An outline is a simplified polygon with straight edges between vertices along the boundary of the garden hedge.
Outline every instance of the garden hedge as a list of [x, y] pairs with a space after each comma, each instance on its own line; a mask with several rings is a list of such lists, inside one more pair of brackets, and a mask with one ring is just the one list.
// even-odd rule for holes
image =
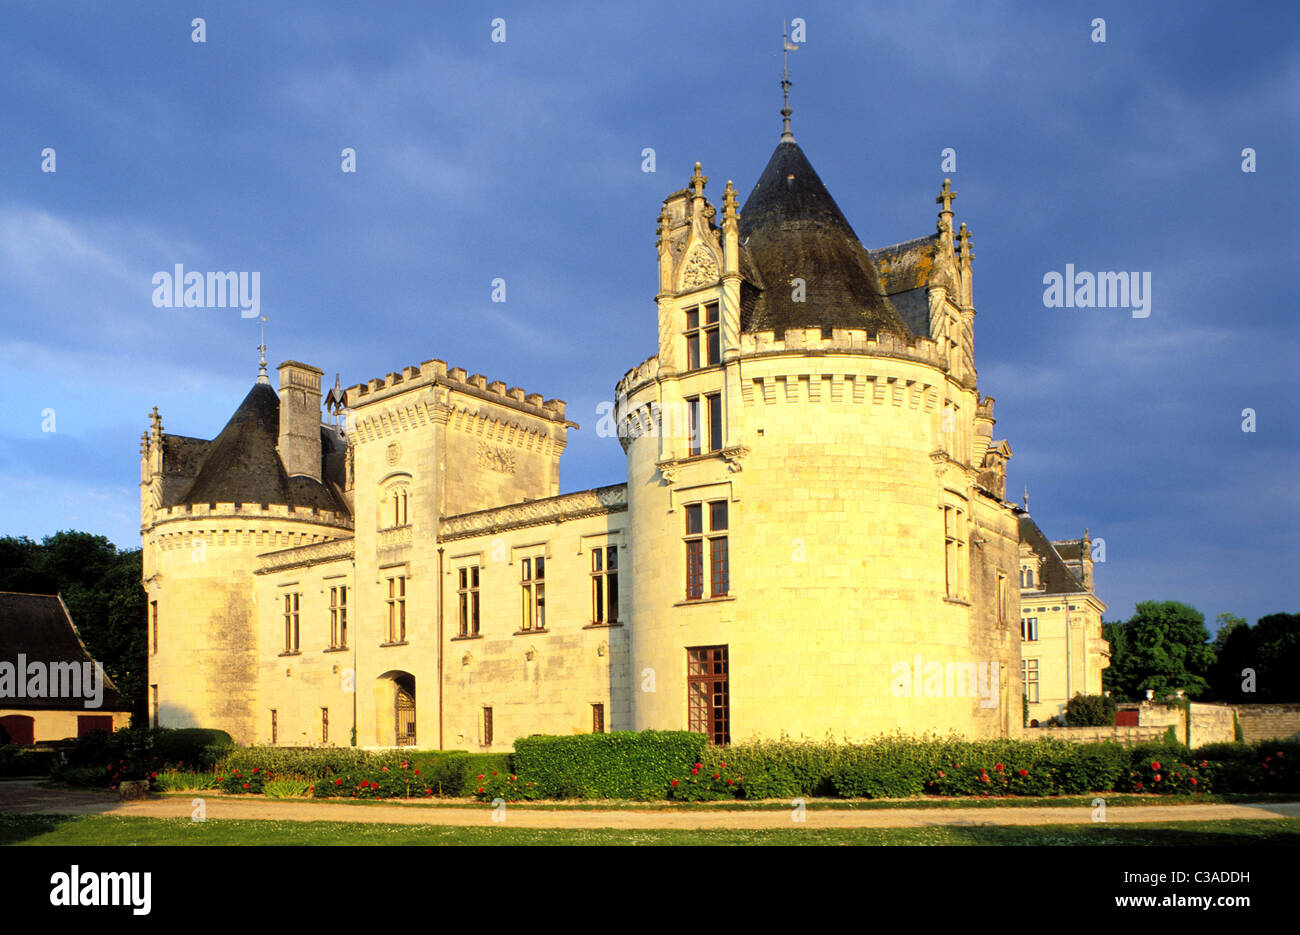
[[515, 742], [514, 771], [523, 783], [533, 783], [534, 798], [612, 798], [647, 800], [662, 798], [674, 779], [698, 760], [705, 746], [704, 735], [683, 731], [626, 731], [565, 736], [534, 735]]

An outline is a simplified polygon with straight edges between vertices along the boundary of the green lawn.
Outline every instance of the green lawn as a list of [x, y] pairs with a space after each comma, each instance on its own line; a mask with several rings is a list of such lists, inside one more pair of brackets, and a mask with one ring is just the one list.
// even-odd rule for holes
[[0, 814], [0, 844], [57, 845], [534, 845], [849, 845], [1168, 845], [1189, 846], [1248, 845], [1300, 845], [1300, 818], [1135, 824], [1075, 824], [1028, 827], [981, 826], [883, 829], [820, 829], [808, 826], [766, 830], [698, 830], [524, 829], [505, 826], [467, 827], [249, 820], [213, 820], [197, 824], [188, 820], [105, 816], [57, 816]]

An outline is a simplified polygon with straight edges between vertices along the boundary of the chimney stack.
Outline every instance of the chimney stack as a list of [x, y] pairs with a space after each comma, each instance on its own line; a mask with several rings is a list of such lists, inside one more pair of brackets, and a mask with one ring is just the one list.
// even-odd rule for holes
[[279, 365], [280, 383], [279, 441], [277, 448], [283, 465], [288, 476], [308, 476], [320, 483], [322, 454], [321, 441], [321, 383], [323, 371], [315, 367], [294, 361], [287, 361]]

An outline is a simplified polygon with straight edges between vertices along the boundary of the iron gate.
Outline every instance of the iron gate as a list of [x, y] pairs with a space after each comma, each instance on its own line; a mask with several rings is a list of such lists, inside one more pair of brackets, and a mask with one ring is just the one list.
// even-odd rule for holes
[[412, 695], [404, 689], [398, 688], [395, 705], [396, 725], [396, 742], [398, 746], [416, 746], [416, 718], [415, 701]]

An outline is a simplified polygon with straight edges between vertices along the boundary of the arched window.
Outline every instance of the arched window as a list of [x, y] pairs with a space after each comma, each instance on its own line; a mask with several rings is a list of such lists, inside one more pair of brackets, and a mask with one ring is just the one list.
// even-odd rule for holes
[[410, 483], [408, 477], [390, 482], [385, 486], [379, 504], [379, 529], [385, 529], [406, 526], [409, 522]]

